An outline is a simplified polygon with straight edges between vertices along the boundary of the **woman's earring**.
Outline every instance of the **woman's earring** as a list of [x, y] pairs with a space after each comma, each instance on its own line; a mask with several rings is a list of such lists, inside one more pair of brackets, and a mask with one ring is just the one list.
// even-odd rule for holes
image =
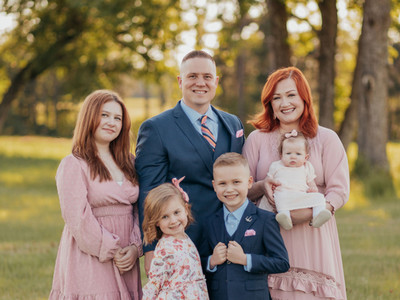
[[277, 118], [275, 114], [273, 116], [274, 121], [275, 120], [277, 119]]

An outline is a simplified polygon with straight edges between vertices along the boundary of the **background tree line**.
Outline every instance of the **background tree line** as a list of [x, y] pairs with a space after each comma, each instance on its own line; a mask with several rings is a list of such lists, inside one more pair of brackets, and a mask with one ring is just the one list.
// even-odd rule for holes
[[[280, 67], [294, 65], [303, 70], [311, 84], [320, 124], [337, 131], [346, 148], [354, 140], [358, 146], [357, 168], [359, 174], [381, 173], [384, 181], [390, 176], [386, 147], [388, 140], [400, 140], [400, 18], [400, 3], [395, 0], [320, 0], [316, 1], [250, 0], [206, 0], [202, 1], [190, 0], [117, 0], [109, 1], [91, 0], [3, 0], [2, 12], [15, 17], [16, 27], [0, 36], [0, 134], [31, 134], [70, 135], [71, 131], [64, 131], [73, 125], [75, 104], [94, 89], [107, 88], [116, 90], [125, 97], [138, 95], [138, 90], [144, 98], [158, 97], [161, 105], [175, 103], [179, 96], [175, 79], [178, 63], [176, 59], [180, 46], [185, 42], [198, 49], [209, 48], [214, 54], [221, 77], [219, 93], [215, 104], [239, 116], [244, 123], [253, 114], [260, 110], [260, 93], [269, 73]], [[192, 32], [195, 40], [190, 44], [188, 36], [185, 32]], [[207, 43], [210, 37], [215, 37], [213, 46]]]

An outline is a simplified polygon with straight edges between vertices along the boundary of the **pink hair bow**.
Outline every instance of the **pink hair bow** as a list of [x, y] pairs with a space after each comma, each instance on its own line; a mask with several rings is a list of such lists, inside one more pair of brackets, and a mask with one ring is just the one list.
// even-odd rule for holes
[[178, 180], [177, 178], [173, 178], [172, 181], [172, 183], [181, 193], [185, 202], [189, 203], [189, 197], [187, 193], [181, 188], [179, 184], [180, 184], [180, 182], [186, 177], [184, 176], [182, 177]]
[[285, 138], [296, 137], [298, 134], [298, 132], [294, 129], [289, 133], [285, 133]]

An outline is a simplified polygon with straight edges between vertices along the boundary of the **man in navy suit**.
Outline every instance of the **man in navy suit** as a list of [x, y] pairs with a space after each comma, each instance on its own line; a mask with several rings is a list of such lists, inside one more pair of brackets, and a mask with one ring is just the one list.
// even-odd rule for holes
[[209, 219], [205, 227], [203, 243], [200, 250], [203, 267], [206, 271], [208, 290], [211, 299], [221, 300], [250, 299], [271, 299], [268, 287], [268, 274], [286, 272], [289, 268], [288, 254], [281, 236], [279, 226], [275, 219], [275, 214], [258, 208], [247, 199], [247, 193], [253, 182], [247, 161], [240, 153], [225, 153], [218, 158], [214, 164], [214, 176], [213, 185], [219, 200], [223, 203], [223, 207]]
[[[139, 177], [140, 192], [139, 197], [139, 217], [141, 224], [143, 220], [143, 206], [146, 195], [152, 189], [165, 182], [171, 182], [172, 178], [186, 177], [180, 186], [188, 193], [195, 221], [186, 232], [198, 248], [202, 238], [202, 227], [210, 215], [216, 212], [221, 206], [212, 187], [212, 167], [216, 158], [226, 152], [236, 152], [241, 153], [244, 142], [243, 126], [240, 120], [235, 116], [216, 109], [210, 104], [215, 96], [219, 78], [216, 74], [216, 67], [214, 59], [204, 51], [191, 51], [182, 60], [178, 82], [182, 92], [182, 98], [175, 107], [145, 121], [140, 127], [137, 141], [135, 166]], [[148, 274], [155, 244], [144, 246], [145, 258], [145, 269]], [[205, 118], [205, 124], [201, 123]]]

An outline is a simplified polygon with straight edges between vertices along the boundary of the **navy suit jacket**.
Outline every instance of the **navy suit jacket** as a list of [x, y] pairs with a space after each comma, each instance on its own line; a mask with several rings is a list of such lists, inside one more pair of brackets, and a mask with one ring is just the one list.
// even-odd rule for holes
[[216, 299], [220, 300], [227, 299], [231, 300], [242, 299], [271, 299], [268, 288], [268, 274], [286, 272], [289, 268], [289, 261], [287, 251], [280, 233], [280, 228], [275, 219], [275, 214], [258, 208], [254, 204], [249, 202], [236, 231], [231, 238], [226, 231], [223, 211], [222, 207], [215, 215], [211, 216], [205, 227], [204, 234], [204, 242], [201, 247], [200, 252], [204, 271], [206, 270], [208, 258], [212, 254], [215, 247], [220, 241], [227, 244], [230, 240], [234, 240], [240, 244], [245, 254], [250, 254], [252, 259], [252, 267], [250, 272], [245, 271], [243, 265], [236, 264], [228, 262], [217, 266], [216, 272], [211, 272], [205, 271], [207, 277], [210, 299]]
[[[180, 185], [188, 193], [195, 222], [187, 229], [187, 233], [197, 247], [201, 244], [202, 232], [202, 225], [208, 217], [223, 206], [217, 198], [212, 185], [213, 173], [212, 175], [213, 164], [216, 158], [226, 152], [234, 152], [241, 153], [244, 142], [244, 134], [237, 136], [238, 131], [243, 133], [243, 126], [238, 117], [216, 109], [212, 107], [213, 111], [218, 115], [218, 138], [215, 153], [205, 139], [198, 133], [178, 102], [175, 107], [143, 122], [139, 130], [136, 151], [135, 167], [139, 178], [139, 215], [140, 225], [143, 221], [143, 208], [145, 197], [150, 190], [165, 182], [171, 182], [172, 178], [186, 177]], [[145, 252], [155, 249], [155, 243], [144, 248]]]

